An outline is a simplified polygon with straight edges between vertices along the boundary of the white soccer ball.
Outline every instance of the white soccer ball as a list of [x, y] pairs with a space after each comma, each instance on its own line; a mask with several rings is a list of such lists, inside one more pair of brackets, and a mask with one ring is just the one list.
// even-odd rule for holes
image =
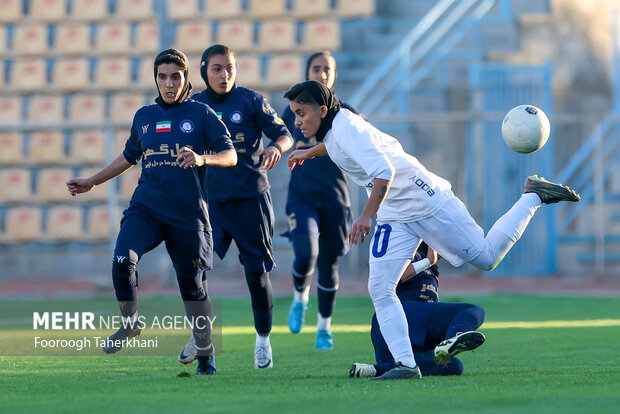
[[544, 146], [548, 139], [550, 134], [550, 123], [545, 113], [540, 109], [532, 105], [520, 105], [510, 110], [503, 119], [502, 126], [502, 135], [505, 142], [510, 148], [519, 153], [531, 153], [538, 150]]

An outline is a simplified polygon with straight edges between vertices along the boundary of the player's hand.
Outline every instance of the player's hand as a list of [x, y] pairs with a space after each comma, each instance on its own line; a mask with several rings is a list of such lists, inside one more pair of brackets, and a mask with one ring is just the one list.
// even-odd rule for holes
[[289, 169], [292, 171], [296, 165], [302, 165], [305, 160], [309, 158], [308, 156], [309, 150], [298, 149], [293, 151], [289, 154], [289, 155], [287, 159]]
[[262, 158], [262, 164], [267, 170], [271, 170], [280, 160], [282, 156], [280, 152], [275, 146], [269, 146], [264, 149], [257, 154]]
[[66, 182], [67, 187], [69, 192], [72, 196], [76, 196], [78, 194], [87, 192], [96, 186], [87, 179], [81, 178], [73, 178]]
[[373, 218], [362, 215], [353, 223], [350, 241], [354, 245], [358, 245], [358, 239], [360, 240], [360, 244], [364, 242], [366, 235], [367, 237], [370, 233]]
[[441, 256], [433, 249], [429, 246], [428, 245], [427, 254], [427, 258], [429, 259], [431, 266], [436, 264], [439, 259], [441, 259]]
[[176, 160], [180, 167], [185, 169], [193, 167], [197, 167], [204, 166], [205, 162], [204, 158], [200, 155], [196, 153], [190, 148], [184, 146], [179, 150], [179, 154]]

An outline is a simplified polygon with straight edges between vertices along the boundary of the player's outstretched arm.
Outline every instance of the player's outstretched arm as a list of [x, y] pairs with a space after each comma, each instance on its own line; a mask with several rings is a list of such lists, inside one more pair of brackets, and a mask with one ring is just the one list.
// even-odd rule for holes
[[66, 182], [68, 190], [72, 196], [76, 196], [78, 194], [87, 192], [96, 186], [101, 184], [121, 174], [133, 166], [126, 160], [123, 154], [121, 154], [104, 168], [89, 178], [73, 178]]
[[176, 160], [181, 168], [187, 169], [195, 166], [199, 167], [206, 166], [228, 167], [236, 165], [237, 161], [237, 152], [233, 149], [228, 149], [212, 154], [202, 155], [198, 154], [188, 147], [182, 147]]
[[306, 149], [301, 149], [295, 150], [289, 154], [287, 161], [289, 169], [292, 170], [297, 165], [301, 165], [307, 159], [311, 159], [317, 157], [315, 156], [327, 155], [327, 151], [324, 143], [321, 143], [313, 147]]

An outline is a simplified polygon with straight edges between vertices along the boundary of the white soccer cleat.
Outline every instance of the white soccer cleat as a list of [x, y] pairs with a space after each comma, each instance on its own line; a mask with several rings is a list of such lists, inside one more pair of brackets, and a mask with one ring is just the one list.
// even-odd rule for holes
[[376, 376], [377, 371], [373, 365], [366, 364], [360, 363], [353, 363], [349, 371], [349, 377], [353, 378], [356, 377], [372, 377]]
[[470, 331], [459, 333], [453, 337], [445, 340], [435, 347], [434, 352], [436, 362], [445, 365], [448, 363], [451, 357], [461, 352], [473, 350], [477, 348], [483, 344], [485, 340], [485, 336], [481, 333], [477, 331]]
[[273, 368], [272, 349], [270, 345], [260, 345], [256, 344], [255, 349], [255, 357], [254, 368], [259, 369]]
[[178, 357], [179, 362], [185, 365], [190, 364], [194, 361], [197, 355], [197, 351], [195, 339], [192, 334], [190, 338], [179, 354]]

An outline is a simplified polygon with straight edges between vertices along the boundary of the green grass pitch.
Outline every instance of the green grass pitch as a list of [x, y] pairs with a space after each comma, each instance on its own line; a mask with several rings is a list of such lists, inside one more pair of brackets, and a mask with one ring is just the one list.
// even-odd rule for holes
[[[463, 377], [426, 377], [419, 381], [376, 382], [346, 377], [351, 362], [375, 362], [368, 332], [337, 328], [346, 324], [363, 331], [373, 312], [369, 298], [339, 298], [334, 319], [335, 351], [314, 351], [315, 333], [310, 329], [317, 319], [315, 297], [303, 331], [296, 335], [284, 332], [290, 298], [276, 298], [274, 324], [277, 328], [271, 338], [274, 354], [274, 369], [253, 370], [254, 334], [223, 334], [221, 355], [217, 357], [217, 376], [194, 376], [196, 363], [186, 367], [176, 362], [176, 355], [151, 357], [115, 356], [72, 357], [50, 356], [0, 356], [0, 413], [45, 412], [116, 412], [146, 413], [167, 412], [328, 413], [475, 413], [617, 413], [620, 407], [620, 298], [539, 297], [523, 295], [492, 295], [469, 298], [450, 298], [446, 300], [480, 304], [487, 310], [487, 322], [481, 329], [488, 341], [477, 351], [461, 354], [466, 371]], [[221, 303], [224, 326], [248, 327], [238, 331], [249, 332], [252, 323], [249, 299], [222, 299]], [[608, 321], [596, 327], [571, 326], [572, 321]], [[529, 321], [528, 327], [503, 327], [500, 322]], [[537, 322], [562, 321], [559, 327], [538, 327]], [[0, 330], [5, 341], [11, 331]]]

